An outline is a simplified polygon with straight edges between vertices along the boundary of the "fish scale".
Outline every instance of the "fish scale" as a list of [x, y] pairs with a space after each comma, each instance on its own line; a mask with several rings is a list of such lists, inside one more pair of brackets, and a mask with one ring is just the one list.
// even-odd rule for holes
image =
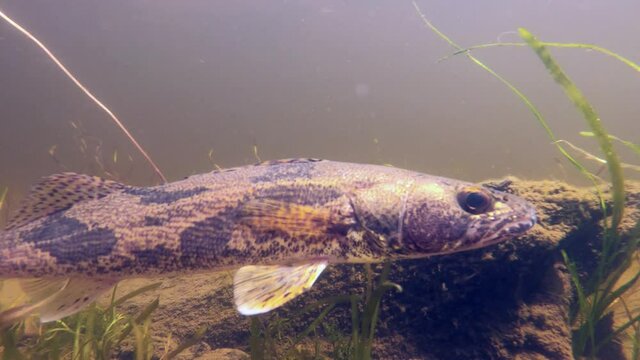
[[[314, 159], [288, 159], [217, 171], [154, 187], [134, 187], [90, 176], [68, 173], [50, 176], [34, 187], [19, 213], [0, 236], [0, 278], [31, 278], [68, 279], [69, 288], [35, 292], [32, 304], [45, 313], [42, 318], [52, 320], [71, 311], [58, 312], [45, 304], [46, 297], [61, 297], [67, 292], [79, 293], [77, 283], [97, 283], [87, 298], [91, 299], [117, 281], [128, 277], [186, 273], [241, 268], [236, 277], [242, 285], [235, 298], [238, 309], [247, 315], [265, 312], [283, 304], [311, 287], [324, 268], [331, 263], [364, 263], [406, 258], [414, 258], [466, 250], [489, 245], [523, 233], [536, 223], [535, 212], [527, 202], [513, 195], [459, 181], [386, 166], [344, 163]], [[473, 206], [465, 203], [469, 193], [473, 195]], [[17, 317], [6, 315], [5, 322]], [[76, 311], [81, 307], [76, 304], [71, 308]]]

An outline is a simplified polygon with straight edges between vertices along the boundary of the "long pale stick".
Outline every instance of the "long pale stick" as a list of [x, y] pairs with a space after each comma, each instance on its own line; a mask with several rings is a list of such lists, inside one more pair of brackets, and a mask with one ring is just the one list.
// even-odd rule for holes
[[0, 16], [11, 25], [26, 36], [42, 49], [45, 53], [62, 71], [66, 76], [74, 82], [76, 86], [80, 88], [87, 96], [103, 110], [104, 110], [115, 123], [124, 133], [130, 141], [144, 157], [164, 183], [168, 181], [155, 163], [139, 143], [135, 139], [123, 124], [110, 109], [99, 100], [73, 75], [71, 73], [43, 43], [37, 39], [37, 38], [0, 10]]

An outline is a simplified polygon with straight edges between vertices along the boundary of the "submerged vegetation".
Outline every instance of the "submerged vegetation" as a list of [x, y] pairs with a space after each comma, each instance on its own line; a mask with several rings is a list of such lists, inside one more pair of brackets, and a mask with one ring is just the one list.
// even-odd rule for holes
[[[133, 337], [133, 347], [136, 360], [151, 359], [154, 352], [151, 335], [152, 313], [159, 307], [159, 297], [149, 303], [136, 315], [126, 315], [116, 311], [116, 307], [128, 300], [150, 290], [155, 289], [161, 284], [157, 283], [140, 288], [117, 299], [115, 297], [117, 286], [113, 290], [110, 304], [104, 308], [94, 303], [87, 309], [53, 324], [37, 325], [37, 319], [29, 318], [1, 331], [0, 342], [2, 359], [68, 358], [73, 359], [110, 359], [124, 341]], [[321, 308], [319, 315], [283, 349], [275, 344], [275, 340], [282, 340], [281, 332], [291, 320], [278, 318], [276, 314], [270, 321], [263, 321], [258, 317], [250, 317], [251, 340], [249, 345], [252, 359], [317, 358], [320, 354], [318, 332], [322, 329], [333, 345], [332, 359], [371, 360], [372, 347], [382, 299], [389, 290], [402, 291], [401, 286], [389, 281], [390, 264], [386, 262], [375, 286], [373, 272], [370, 266], [366, 265], [367, 285], [365, 294], [352, 294], [321, 300], [304, 308], [302, 314]], [[0, 17], [35, 43], [78, 88], [109, 116], [146, 160], [160, 179], [165, 183], [167, 179], [156, 164], [115, 114], [84, 86], [40, 40], [0, 10]], [[110, 158], [104, 151], [102, 141], [85, 133], [80, 122], [69, 122], [74, 130], [76, 143], [80, 152], [97, 173], [115, 180], [123, 180], [128, 176], [118, 173], [113, 169], [118, 162], [117, 148]], [[352, 327], [350, 336], [341, 336], [337, 328], [324, 321], [336, 305], [348, 304], [351, 312]], [[187, 348], [197, 343], [204, 334], [206, 328], [196, 330], [195, 335], [171, 351], [166, 350], [161, 359], [171, 359]], [[296, 346], [313, 333], [315, 341], [315, 355], [301, 350]], [[68, 168], [56, 155], [57, 144], [49, 148], [49, 156], [63, 171]], [[221, 168], [213, 159], [213, 148], [208, 153], [209, 160], [216, 170]], [[2, 210], [8, 187], [0, 193], [0, 210]], [[254, 143], [253, 156], [259, 162], [263, 162]], [[129, 154], [129, 165], [134, 161]]]
[[[563, 71], [546, 48], [557, 47], [591, 49], [615, 58], [635, 70], [640, 72], [640, 66], [628, 59], [607, 49], [592, 44], [541, 42], [525, 29], [519, 29], [519, 34], [525, 43], [509, 43], [487, 44], [463, 48], [456, 44], [433, 25], [413, 1], [414, 7], [426, 26], [456, 49], [454, 55], [464, 54], [477, 65], [497, 78], [522, 100], [540, 123], [563, 156], [593, 183], [598, 196], [603, 217], [603, 230], [596, 268], [586, 276], [581, 274], [575, 261], [562, 249], [562, 254], [576, 290], [576, 300], [569, 318], [573, 326], [573, 356], [595, 358], [601, 350], [623, 335], [629, 336], [632, 343], [631, 359], [640, 359], [640, 309], [631, 310], [625, 303], [625, 296], [632, 291], [639, 292], [638, 246], [640, 242], [640, 223], [636, 223], [629, 233], [623, 234], [618, 230], [624, 216], [625, 197], [623, 167], [637, 170], [638, 166], [621, 163], [612, 142], [618, 141], [640, 156], [638, 145], [607, 133], [597, 113], [578, 88]], [[591, 155], [563, 140], [558, 140], [540, 112], [526, 96], [512, 84], [471, 54], [472, 49], [488, 48], [493, 46], [529, 46], [538, 56], [553, 78], [563, 89], [565, 93], [582, 114], [591, 130], [579, 133], [584, 136], [593, 137], [597, 140], [604, 159]], [[601, 189], [600, 179], [577, 160], [562, 145], [566, 144], [593, 159], [607, 165], [609, 175], [610, 201]], [[615, 304], [623, 304], [627, 321], [607, 329]], [[632, 330], [630, 337], [628, 329]]]
[[5, 201], [8, 191], [8, 187], [5, 187], [0, 194], [0, 212], [4, 207]]
[[[581, 280], [574, 263], [563, 251], [563, 256], [572, 276], [577, 294], [577, 306], [571, 317], [575, 326], [573, 346], [575, 356], [596, 356], [601, 348], [606, 345], [616, 336], [630, 327], [635, 327], [637, 332], [640, 316], [630, 316], [627, 322], [598, 339], [597, 330], [610, 314], [612, 305], [617, 301], [623, 301], [622, 296], [639, 280], [640, 271], [622, 284], [617, 284], [618, 280], [635, 259], [640, 239], [640, 223], [636, 224], [628, 239], [624, 239], [619, 231], [619, 226], [623, 218], [625, 205], [624, 180], [621, 164], [612, 143], [612, 139], [603, 127], [599, 117], [588, 101], [555, 61], [544, 45], [525, 29], [520, 29], [520, 35], [537, 54], [557, 83], [561, 85], [566, 94], [582, 113], [599, 145], [607, 164], [610, 176], [612, 205], [602, 207], [604, 217], [604, 231], [602, 235], [602, 244], [596, 271], [585, 281]], [[637, 350], [633, 354], [634, 359], [638, 357]], [[637, 333], [634, 337], [636, 344], [638, 340]], [[611, 213], [611, 219], [606, 218]], [[604, 203], [602, 196], [600, 201]]]
[[[632, 291], [638, 291], [640, 269], [637, 249], [640, 241], [640, 224], [636, 224], [631, 232], [622, 234], [619, 227], [624, 218], [625, 198], [623, 168], [638, 169], [637, 165], [621, 163], [612, 142], [618, 142], [640, 155], [640, 146], [607, 133], [595, 110], [548, 52], [547, 47], [591, 49], [612, 57], [640, 72], [640, 66], [624, 57], [604, 48], [588, 44], [541, 42], [525, 29], [519, 29], [524, 43], [486, 44], [464, 48], [456, 44], [429, 22], [414, 2], [414, 7], [427, 26], [456, 49], [454, 55], [465, 55], [474, 63], [500, 80], [527, 106], [562, 155], [593, 183], [599, 198], [604, 223], [599, 256], [596, 268], [586, 274], [566, 251], [561, 251], [576, 290], [576, 300], [570, 315], [573, 328], [573, 350], [575, 356], [593, 358], [612, 341], [624, 335], [632, 340], [632, 359], [640, 359], [640, 311], [624, 301]], [[390, 264], [385, 264], [377, 279], [370, 267], [366, 267], [367, 286], [363, 293], [346, 294], [320, 300], [285, 318], [276, 313], [261, 317], [256, 316], [249, 319], [250, 342], [249, 347], [252, 359], [290, 359], [317, 358], [329, 352], [332, 359], [370, 359], [383, 297], [392, 290], [401, 291], [401, 286], [389, 281]], [[131, 348], [136, 359], [151, 359], [153, 354], [152, 333], [152, 315], [159, 305], [157, 297], [135, 314], [127, 315], [118, 311], [119, 306], [138, 295], [157, 288], [159, 284], [151, 284], [116, 299], [114, 289], [109, 304], [102, 306], [96, 304], [73, 316], [51, 324], [39, 325], [31, 318], [1, 331], [2, 359], [62, 358], [79, 359], [109, 359], [124, 348]], [[494, 46], [528, 46], [538, 55], [556, 82], [560, 84], [569, 98], [582, 113], [590, 129], [579, 134], [598, 140], [602, 157], [591, 155], [556, 137], [550, 126], [536, 107], [519, 89], [471, 54], [472, 50]], [[96, 163], [100, 172], [111, 178], [127, 177], [111, 170], [109, 166], [123, 161], [117, 150], [110, 154], [104, 153], [100, 141], [90, 146], [78, 124], [70, 123], [77, 132], [80, 152]], [[1, 16], [30, 38], [95, 102], [106, 111], [151, 165], [158, 176], [165, 182], [164, 175], [115, 115], [82, 86], [40, 41], [0, 12]], [[600, 178], [572, 155], [569, 148], [587, 155], [591, 159], [606, 165], [608, 169], [610, 192], [603, 190]], [[348, 307], [351, 320], [350, 334], [341, 332], [340, 327], [327, 320], [335, 308]], [[200, 340], [206, 328], [196, 330], [194, 336], [172, 350], [166, 349], [161, 359], [170, 359]], [[296, 318], [309, 319], [310, 314], [315, 314], [307, 325], [293, 338], [282, 334], [295, 327]], [[626, 321], [607, 330], [614, 308], [625, 313]], [[8, 188], [0, 188], [0, 210], [4, 209]], [[63, 167], [53, 146], [49, 152], [51, 158]], [[220, 170], [211, 150], [208, 155], [211, 164]], [[253, 146], [253, 155], [260, 162], [257, 146]]]
[[[376, 326], [378, 322], [381, 302], [384, 295], [391, 291], [402, 292], [401, 286], [388, 280], [391, 268], [390, 263], [385, 263], [377, 279], [370, 265], [365, 265], [366, 277], [366, 287], [364, 292], [342, 295], [319, 300], [305, 307], [285, 320], [277, 314], [272, 315], [268, 321], [262, 321], [258, 316], [250, 319], [251, 327], [250, 351], [252, 359], [297, 359], [318, 358], [321, 354], [321, 340], [330, 344], [331, 359], [342, 360], [368, 360], [372, 358], [372, 349]], [[348, 306], [351, 323], [351, 334], [343, 334], [337, 327], [327, 320], [333, 310], [339, 305]], [[276, 344], [277, 339], [282, 343], [282, 334], [286, 327], [291, 327], [294, 320], [298, 317], [307, 318], [308, 313], [322, 309], [304, 329], [293, 338], [286, 341], [286, 346]], [[312, 346], [298, 347], [305, 340], [311, 340]]]
[[[122, 344], [128, 341], [136, 360], [151, 360], [153, 353], [150, 324], [152, 315], [159, 305], [159, 299], [156, 298], [135, 314], [126, 315], [116, 310], [120, 305], [144, 293], [158, 288], [161, 283], [153, 283], [116, 298], [117, 287], [113, 289], [109, 303], [105, 306], [93, 304], [87, 309], [77, 314], [50, 324], [38, 325], [36, 319], [30, 318], [18, 323], [7, 329], [3, 329], [0, 338], [1, 353], [2, 359], [10, 360], [29, 359], [111, 359], [119, 352], [123, 352]], [[166, 348], [162, 359], [171, 359], [198, 340], [205, 331], [201, 330], [190, 340], [172, 350]]]

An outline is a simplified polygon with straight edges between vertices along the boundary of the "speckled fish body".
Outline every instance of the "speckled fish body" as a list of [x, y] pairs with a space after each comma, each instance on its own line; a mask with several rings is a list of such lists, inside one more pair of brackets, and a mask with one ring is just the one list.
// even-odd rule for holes
[[[0, 277], [83, 276], [111, 276], [120, 277], [217, 269], [252, 264], [289, 263], [324, 257], [331, 262], [367, 262], [452, 252], [487, 245], [523, 232], [533, 225], [535, 217], [532, 207], [517, 197], [466, 183], [390, 167], [305, 159], [280, 161], [211, 172], [164, 185], [149, 188], [131, 187], [104, 181], [109, 190], [43, 217], [12, 227], [1, 235]], [[460, 193], [477, 191], [487, 194], [491, 200], [491, 209], [479, 214], [468, 213], [460, 204]], [[74, 174], [67, 174], [59, 187], [72, 186]]]
[[32, 300], [26, 305], [0, 313], [0, 327], [37, 311], [43, 321], [53, 321], [77, 312], [123, 278], [199, 272], [239, 268], [234, 277], [234, 298], [237, 309], [247, 315], [263, 313], [278, 307], [308, 290], [329, 263], [364, 263], [449, 253], [482, 247], [522, 234], [536, 222], [534, 209], [525, 201], [513, 195], [464, 182], [383, 166], [353, 164], [311, 159], [291, 159], [216, 171], [160, 186], [146, 188], [129, 186], [91, 176], [68, 173], [50, 176], [34, 187], [21, 209], [0, 235], [0, 278], [22, 278], [22, 286]]

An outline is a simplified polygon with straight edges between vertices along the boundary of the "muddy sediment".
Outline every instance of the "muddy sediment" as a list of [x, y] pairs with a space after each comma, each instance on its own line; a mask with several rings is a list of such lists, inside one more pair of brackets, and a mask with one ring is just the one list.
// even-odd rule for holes
[[[554, 181], [528, 181], [508, 179], [488, 182], [490, 186], [522, 196], [534, 204], [538, 210], [539, 224], [524, 236], [487, 248], [457, 254], [393, 263], [390, 279], [404, 288], [401, 293], [387, 293], [383, 299], [374, 348], [374, 358], [387, 359], [572, 359], [568, 313], [573, 296], [570, 278], [559, 251], [565, 249], [585, 275], [594, 267], [599, 248], [602, 214], [593, 191]], [[233, 306], [230, 273], [218, 273], [160, 279], [163, 284], [157, 291], [143, 295], [125, 306], [125, 310], [134, 311], [159, 296], [161, 305], [154, 315], [153, 331], [157, 340], [157, 352], [162, 354], [169, 334], [176, 344], [206, 325], [207, 330], [201, 342], [183, 354], [183, 358], [193, 358], [221, 348], [231, 348], [249, 351], [250, 321], [236, 312]], [[260, 317], [263, 324], [275, 321], [287, 324], [276, 330], [283, 347], [309, 324], [317, 312], [301, 313], [301, 309], [319, 300], [338, 295], [362, 294], [367, 283], [363, 266], [341, 265], [329, 268], [321, 277], [311, 291], [272, 313]], [[336, 356], [336, 336], [346, 339], [351, 335], [350, 306], [345, 304], [336, 306], [320, 331], [323, 355], [329, 358]], [[628, 184], [629, 195], [626, 220], [623, 224], [623, 232], [629, 230], [640, 218], [640, 184]], [[119, 289], [124, 292], [157, 280], [128, 280]]]

